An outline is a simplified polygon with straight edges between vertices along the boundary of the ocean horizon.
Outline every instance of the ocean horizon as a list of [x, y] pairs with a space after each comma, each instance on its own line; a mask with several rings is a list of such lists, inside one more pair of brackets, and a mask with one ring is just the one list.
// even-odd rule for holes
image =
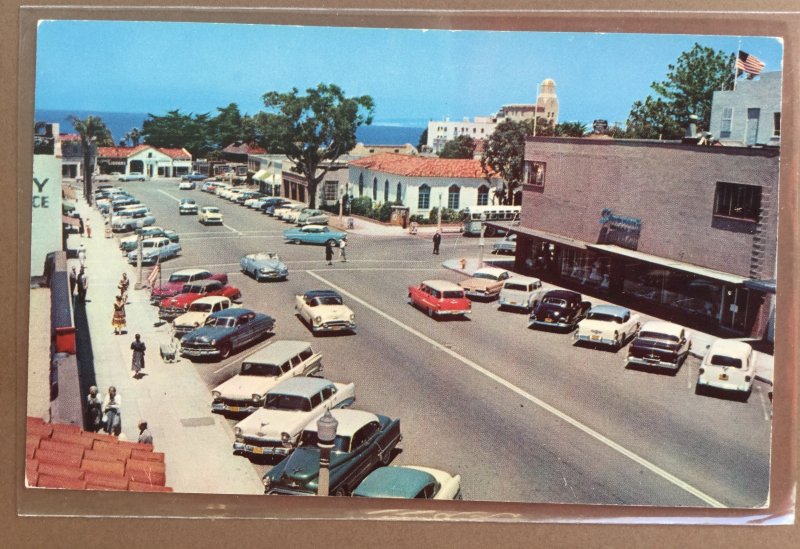
[[[35, 120], [45, 122], [60, 123], [60, 133], [74, 133], [74, 129], [68, 118], [73, 115], [83, 119], [90, 115], [99, 116], [110, 130], [115, 143], [119, 142], [134, 126], [141, 131], [144, 120], [150, 115], [147, 113], [107, 112], [98, 111], [74, 110], [35, 109]], [[420, 119], [387, 119], [375, 121], [371, 126], [363, 126], [357, 129], [357, 141], [367, 145], [402, 145], [409, 143], [414, 146], [418, 144], [420, 135], [427, 127], [427, 121]]]

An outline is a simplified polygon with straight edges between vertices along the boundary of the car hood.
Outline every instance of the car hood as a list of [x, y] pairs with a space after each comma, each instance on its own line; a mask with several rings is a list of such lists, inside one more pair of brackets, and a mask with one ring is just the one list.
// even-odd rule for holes
[[349, 320], [352, 313], [351, 309], [344, 305], [320, 305], [312, 309], [312, 317], [321, 316], [325, 320], [329, 320], [333, 319], [337, 320], [342, 319]]
[[277, 377], [242, 375], [237, 375], [218, 386], [213, 390], [220, 392], [222, 397], [236, 399], [250, 399], [253, 394], [264, 394], [281, 380]]
[[485, 289], [498, 284], [499, 282], [487, 279], [482, 279], [470, 278], [463, 281], [459, 284], [462, 288], [469, 289]]
[[302, 412], [261, 408], [237, 424], [244, 436], [253, 436], [280, 441], [281, 433], [286, 432], [292, 435], [299, 433], [313, 420], [323, 415], [324, 410], [315, 412]]
[[286, 270], [286, 265], [282, 262], [278, 260], [263, 260], [254, 263], [255, 267], [260, 269], [264, 268], [276, 270]]
[[217, 340], [233, 332], [231, 328], [211, 326], [201, 326], [184, 337], [183, 342], [209, 342], [212, 340]]
[[193, 311], [185, 313], [177, 317], [173, 322], [174, 325], [179, 326], [201, 326], [210, 313], [206, 312]]
[[183, 282], [165, 282], [158, 286], [154, 286], [151, 292], [152, 295], [171, 294], [175, 294], [182, 288], [185, 283]]
[[[270, 474], [269, 476], [274, 479], [274, 485], [283, 486], [298, 484], [300, 488], [316, 490], [319, 473], [319, 462], [320, 458], [318, 449], [309, 447], [299, 447], [278, 466], [279, 475]], [[346, 467], [350, 460], [351, 454], [343, 452], [331, 452], [330, 459], [330, 467], [332, 474], [335, 469]]]
[[160, 307], [168, 307], [177, 306], [186, 307], [194, 301], [202, 297], [202, 294], [192, 293], [181, 293], [171, 297], [165, 299], [160, 303]]

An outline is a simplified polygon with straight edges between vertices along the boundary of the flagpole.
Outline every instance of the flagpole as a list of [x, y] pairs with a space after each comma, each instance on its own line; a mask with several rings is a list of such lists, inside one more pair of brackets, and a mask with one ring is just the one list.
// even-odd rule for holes
[[737, 90], [736, 89], [736, 84], [738, 76], [738, 66], [739, 58], [741, 50], [741, 38], [739, 38], [737, 49], [737, 53], [734, 62], [734, 70], [733, 91]]

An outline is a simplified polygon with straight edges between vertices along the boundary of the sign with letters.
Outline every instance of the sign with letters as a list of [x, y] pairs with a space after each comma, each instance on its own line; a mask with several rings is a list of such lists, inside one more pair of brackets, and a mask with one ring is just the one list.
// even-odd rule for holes
[[612, 209], [606, 208], [601, 211], [600, 225], [602, 225], [598, 241], [599, 244], [614, 244], [627, 249], [633, 250], [637, 250], [642, 223], [641, 219], [614, 214]]

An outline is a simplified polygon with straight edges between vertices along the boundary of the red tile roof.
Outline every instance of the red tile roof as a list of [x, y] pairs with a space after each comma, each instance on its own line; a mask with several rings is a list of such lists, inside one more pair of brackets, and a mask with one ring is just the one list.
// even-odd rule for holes
[[[390, 153], [386, 153], [367, 157], [350, 162], [350, 165], [397, 175], [412, 177], [472, 178], [486, 179], [479, 160], [469, 159], [447, 159], [413, 156]], [[491, 176], [497, 177], [496, 173]]]
[[78, 134], [71, 134], [63, 133], [59, 135], [62, 142], [69, 141], [80, 141], [80, 135]]
[[259, 146], [254, 143], [247, 144], [240, 142], [236, 142], [229, 145], [223, 149], [223, 152], [237, 154], [266, 154], [267, 150]]
[[191, 160], [192, 158], [190, 153], [184, 148], [165, 148], [161, 147], [163, 148], [158, 148], [158, 150], [174, 159], [187, 160]]
[[134, 147], [97, 147], [97, 156], [103, 158], [127, 158], [147, 148], [150, 148], [150, 145], [141, 144]]
[[26, 484], [32, 487], [78, 489], [168, 492], [173, 490], [166, 485], [166, 472], [163, 453], [153, 452], [153, 445], [121, 441], [112, 435], [83, 431], [79, 426], [44, 423], [40, 418], [28, 417], [26, 441]]

